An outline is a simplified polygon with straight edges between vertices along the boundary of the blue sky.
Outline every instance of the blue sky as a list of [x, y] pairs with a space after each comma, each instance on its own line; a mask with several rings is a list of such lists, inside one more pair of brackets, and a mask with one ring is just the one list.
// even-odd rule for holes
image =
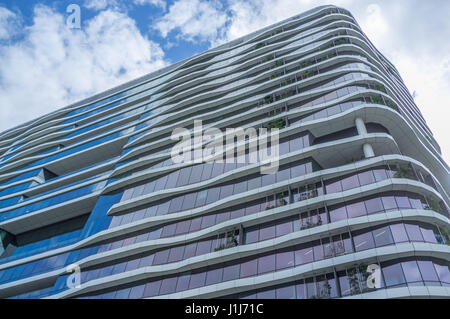
[[[0, 131], [4, 130], [79, 100], [249, 33], [319, 5], [334, 4], [344, 7], [351, 11], [372, 42], [397, 66], [410, 92], [415, 92], [415, 100], [441, 146], [446, 160], [450, 160], [450, 143], [448, 123], [450, 116], [450, 31], [450, 1], [444, 0], [223, 0], [61, 0], [52, 1], [32, 0], [0, 0], [0, 110]], [[81, 7], [81, 29], [69, 29], [66, 24], [67, 16], [66, 9], [72, 3]]]

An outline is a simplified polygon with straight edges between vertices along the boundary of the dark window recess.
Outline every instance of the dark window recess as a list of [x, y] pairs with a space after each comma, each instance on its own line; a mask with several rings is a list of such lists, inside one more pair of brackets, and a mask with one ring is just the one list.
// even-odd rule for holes
[[61, 222], [51, 225], [35, 230], [20, 234], [16, 236], [16, 241], [17, 247], [24, 246], [32, 243], [37, 242], [60, 235], [71, 232], [75, 231], [84, 227], [89, 216], [89, 213], [78, 217]]
[[54, 178], [58, 177], [58, 175], [45, 168], [43, 168], [43, 171], [44, 177], [46, 181]]
[[346, 129], [319, 137], [316, 137], [314, 140], [313, 145], [334, 141], [355, 136], [359, 135], [358, 134], [356, 127]]
[[368, 133], [385, 133], [390, 134], [388, 130], [382, 125], [377, 123], [366, 123], [366, 129]]
[[0, 258], [2, 258], [11, 255], [14, 250], [16, 245], [15, 238], [13, 235], [3, 230], [0, 230]]

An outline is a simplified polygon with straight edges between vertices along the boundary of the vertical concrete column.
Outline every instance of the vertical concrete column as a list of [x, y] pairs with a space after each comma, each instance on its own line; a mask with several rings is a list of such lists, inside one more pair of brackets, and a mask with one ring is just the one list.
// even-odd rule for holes
[[371, 145], [366, 143], [366, 144], [363, 145], [363, 149], [364, 155], [366, 158], [370, 158], [375, 156], [373, 149]]
[[367, 134], [366, 126], [365, 125], [364, 121], [360, 118], [356, 118], [355, 120], [355, 124], [359, 135], [363, 135]]
[[[355, 124], [359, 135], [363, 135], [367, 134], [367, 130], [364, 121], [360, 118], [359, 117], [355, 119]], [[372, 146], [369, 144], [367, 143], [363, 145], [363, 149], [364, 155], [366, 158], [374, 157], [375, 155]]]

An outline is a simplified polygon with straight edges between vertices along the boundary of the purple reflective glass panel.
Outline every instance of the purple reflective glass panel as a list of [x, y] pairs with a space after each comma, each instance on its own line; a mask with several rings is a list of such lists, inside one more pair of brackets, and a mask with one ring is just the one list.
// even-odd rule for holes
[[410, 209], [411, 207], [411, 205], [408, 197], [406, 196], [397, 196], [395, 197], [397, 204], [397, 206], [401, 209]]
[[283, 223], [276, 226], [276, 236], [279, 237], [288, 234], [292, 232], [292, 222], [290, 221]]
[[366, 209], [364, 203], [365, 202], [356, 202], [358, 203], [348, 204], [347, 206], [347, 210], [348, 218], [354, 218], [366, 215]]
[[385, 169], [374, 169], [373, 171], [375, 178], [377, 182], [380, 181], [387, 179], [388, 177]]
[[405, 228], [403, 224], [396, 224], [394, 225], [390, 225], [390, 227], [394, 240], [396, 243], [407, 242], [409, 241]]
[[329, 213], [331, 222], [336, 222], [338, 221], [347, 219], [347, 216], [346, 207], [344, 206], [339, 208], [330, 209]]
[[198, 288], [204, 286], [206, 277], [206, 272], [200, 272], [202, 273], [192, 274], [191, 277], [189, 285], [189, 289], [193, 289]]
[[151, 297], [156, 296], [158, 295], [161, 284], [161, 280], [157, 280], [159, 281], [147, 283], [145, 286], [143, 297]]
[[287, 252], [277, 253], [276, 256], [276, 269], [278, 270], [291, 267], [294, 267], [294, 253], [291, 251]]
[[352, 176], [345, 178], [341, 181], [342, 185], [342, 189], [343, 191], [359, 187], [359, 183], [357, 175], [353, 175], [355, 176]]
[[273, 290], [268, 290], [260, 292], [257, 293], [257, 299], [276, 299], [276, 295], [275, 290], [271, 289]]
[[384, 209], [382, 201], [380, 198], [372, 198], [374, 199], [366, 200], [365, 203], [366, 209], [368, 214], [370, 215], [371, 214], [378, 213], [384, 211]]
[[418, 261], [418, 265], [424, 281], [439, 281], [439, 279], [437, 275], [436, 270], [432, 262], [430, 261]]
[[194, 219], [193, 219], [191, 223], [189, 232], [193, 232], [201, 229], [202, 217], [198, 217]]
[[266, 256], [258, 258], [258, 274], [262, 274], [275, 271], [275, 259], [276, 261], [275, 255], [269, 255], [267, 256]]
[[197, 245], [197, 243], [192, 243], [188, 245], [187, 245], [185, 249], [183, 259], [187, 259], [192, 257], [195, 256]]
[[336, 182], [330, 183], [329, 182], [325, 184], [326, 193], [329, 194], [340, 192], [342, 191], [341, 181], [336, 181]]
[[395, 265], [388, 266], [383, 268], [382, 271], [383, 275], [386, 285], [386, 287], [396, 286], [401, 285], [405, 283], [405, 279], [403, 274], [402, 267], [398, 264], [393, 264]]
[[373, 235], [376, 245], [376, 247], [380, 247], [390, 245], [394, 243], [391, 233], [390, 228], [388, 227], [382, 227], [384, 228], [377, 229], [373, 231]]
[[286, 287], [277, 288], [276, 290], [276, 298], [279, 299], [295, 299], [295, 286], [288, 286]]
[[420, 227], [421, 232], [425, 241], [425, 242], [434, 243], [438, 243], [434, 232], [433, 230], [428, 228], [422, 227]]
[[410, 241], [424, 242], [419, 226], [415, 225], [407, 224], [405, 224], [405, 227]]
[[262, 241], [274, 238], [275, 236], [275, 226], [268, 226], [270, 227], [265, 227], [261, 229], [260, 230], [260, 235], [259, 233], [260, 241]]
[[117, 291], [117, 292], [114, 298], [115, 299], [126, 299], [130, 298], [128, 297], [130, 293], [131, 289], [132, 288], [126, 288], [128, 289], [124, 289]]
[[219, 268], [217, 269], [211, 270], [207, 272], [205, 285], [210, 285], [218, 283], [222, 281], [223, 268]]
[[372, 171], [371, 170], [369, 171], [363, 172], [358, 174], [359, 181], [361, 186], [362, 186], [374, 183], [375, 182], [375, 178]]
[[422, 281], [422, 278], [416, 261], [407, 261], [409, 262], [404, 262], [401, 264], [407, 282], [410, 283], [421, 281]]
[[177, 281], [177, 277], [173, 277], [171, 278], [167, 278], [162, 280], [161, 286], [159, 294], [160, 295], [170, 294], [175, 292], [176, 290]]
[[372, 234], [373, 233], [369, 232], [368, 233], [364, 233], [353, 237], [356, 251], [361, 251], [373, 248], [375, 247]]
[[258, 242], [259, 238], [259, 229], [253, 229], [255, 230], [247, 231], [246, 233], [245, 242], [246, 244], [250, 244], [253, 243]]
[[435, 268], [438, 275], [440, 279], [440, 281], [445, 283], [450, 284], [450, 271], [448, 266], [434, 263]]
[[306, 299], [306, 287], [304, 283], [301, 283], [296, 285], [296, 298], [299, 299]]
[[296, 251], [295, 252], [295, 261], [296, 265], [299, 265], [309, 263], [313, 261], [314, 261], [314, 256], [313, 249], [312, 247], [308, 247], [306, 248], [302, 248]]
[[233, 280], [239, 278], [240, 269], [240, 265], [238, 264], [236, 265], [232, 265], [224, 267], [223, 275], [223, 279], [224, 283], [226, 281]]
[[257, 259], [253, 259], [255, 260], [252, 260], [245, 262], [242, 263], [240, 269], [241, 267], [241, 278], [257, 275]]
[[394, 196], [383, 196], [382, 199], [383, 204], [384, 208], [387, 212], [389, 210], [393, 210], [397, 209], [397, 205]]
[[205, 240], [198, 243], [196, 252], [196, 256], [199, 256], [211, 252], [211, 248], [212, 242], [211, 240]]
[[174, 247], [170, 249], [170, 251], [168, 260], [169, 264], [171, 262], [175, 262], [179, 261], [183, 259], [184, 249], [185, 251], [185, 246], [180, 246], [178, 247]]
[[185, 275], [181, 275], [178, 279], [176, 288], [176, 292], [184, 291], [188, 289], [189, 288], [190, 274], [183, 274]]

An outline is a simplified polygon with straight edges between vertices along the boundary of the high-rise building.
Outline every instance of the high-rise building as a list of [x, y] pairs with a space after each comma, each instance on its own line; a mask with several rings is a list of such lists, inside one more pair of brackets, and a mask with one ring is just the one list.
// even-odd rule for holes
[[[341, 298], [450, 297], [449, 168], [441, 156], [439, 147], [396, 69], [371, 43], [348, 11], [334, 6], [323, 6], [311, 10], [2, 133], [0, 137], [0, 298]], [[193, 133], [195, 120], [201, 120], [203, 129], [250, 128], [279, 129], [279, 145], [272, 139], [270, 146], [278, 146], [279, 156], [277, 173], [265, 174], [260, 169], [261, 163], [251, 162], [247, 148], [246, 162], [219, 161], [224, 156], [220, 149], [209, 154], [215, 161], [174, 161], [172, 149], [179, 141], [171, 138], [175, 129], [184, 128]], [[211, 145], [211, 139], [193, 139], [201, 153]], [[260, 135], [237, 140], [242, 146], [265, 137]]]

